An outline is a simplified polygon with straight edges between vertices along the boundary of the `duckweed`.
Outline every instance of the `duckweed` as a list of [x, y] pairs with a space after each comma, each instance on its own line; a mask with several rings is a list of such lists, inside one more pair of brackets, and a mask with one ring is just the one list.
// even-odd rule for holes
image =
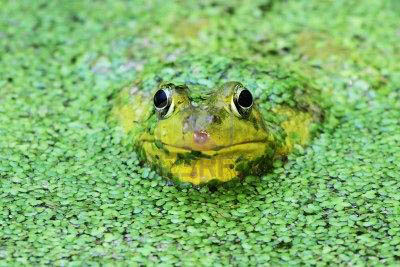
[[[1, 1], [0, 9], [0, 265], [123, 265], [240, 265], [398, 265], [400, 260], [400, 64], [400, 6], [397, 0], [377, 1], [308, 1], [188, 1], [39, 1]], [[211, 187], [174, 186], [141, 163], [133, 150], [107, 122], [113, 94], [133, 81], [145, 64], [154, 63], [161, 58], [171, 61], [189, 51], [193, 53], [225, 54], [248, 58], [269, 58], [272, 64], [287, 64], [300, 71], [332, 98], [333, 106], [319, 137], [308, 147], [290, 155], [286, 162], [276, 162], [272, 171], [261, 177], [247, 177], [242, 181]], [[207, 70], [207, 66], [199, 66], [199, 71]], [[278, 89], [277, 97], [286, 97]]]

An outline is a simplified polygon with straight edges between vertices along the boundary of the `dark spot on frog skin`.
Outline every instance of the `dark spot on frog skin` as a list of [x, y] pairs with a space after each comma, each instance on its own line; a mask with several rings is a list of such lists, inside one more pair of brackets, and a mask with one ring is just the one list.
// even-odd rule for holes
[[221, 124], [222, 120], [221, 120], [220, 116], [216, 115], [214, 115], [212, 121], [212, 122], [217, 124]]

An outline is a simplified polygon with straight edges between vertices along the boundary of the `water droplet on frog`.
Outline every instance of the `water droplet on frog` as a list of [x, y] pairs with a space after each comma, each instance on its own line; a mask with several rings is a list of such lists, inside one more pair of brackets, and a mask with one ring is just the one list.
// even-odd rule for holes
[[195, 131], [193, 135], [193, 139], [195, 143], [199, 144], [203, 144], [207, 142], [209, 139], [209, 135], [206, 131], [202, 130], [198, 131]]

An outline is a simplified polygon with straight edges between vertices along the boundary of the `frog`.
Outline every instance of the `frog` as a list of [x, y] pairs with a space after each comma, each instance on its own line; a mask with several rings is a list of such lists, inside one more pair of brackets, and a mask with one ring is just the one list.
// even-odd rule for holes
[[324, 111], [321, 90], [297, 72], [279, 64], [261, 60], [222, 56], [198, 55], [183, 55], [171, 59], [165, 58], [146, 64], [134, 81], [116, 94], [111, 112], [111, 119], [124, 134], [127, 144], [133, 146], [142, 161], [152, 167], [162, 176], [172, 181], [198, 186], [240, 180], [247, 176], [260, 176], [272, 170], [276, 162], [284, 162], [293, 151], [301, 149], [309, 144], [320, 128], [324, 118]]

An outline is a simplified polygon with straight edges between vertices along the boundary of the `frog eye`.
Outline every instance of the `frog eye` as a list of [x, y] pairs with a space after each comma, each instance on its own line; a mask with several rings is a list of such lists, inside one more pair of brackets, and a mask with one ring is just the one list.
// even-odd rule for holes
[[247, 117], [250, 113], [251, 109], [253, 105], [253, 97], [250, 91], [242, 86], [238, 86], [232, 98], [231, 104], [231, 108], [235, 115], [239, 117]]
[[169, 89], [165, 88], [166, 89], [159, 89], [154, 95], [153, 102], [154, 100], [154, 106], [160, 118], [165, 118], [169, 117], [172, 113], [174, 108], [174, 105], [171, 92]]

